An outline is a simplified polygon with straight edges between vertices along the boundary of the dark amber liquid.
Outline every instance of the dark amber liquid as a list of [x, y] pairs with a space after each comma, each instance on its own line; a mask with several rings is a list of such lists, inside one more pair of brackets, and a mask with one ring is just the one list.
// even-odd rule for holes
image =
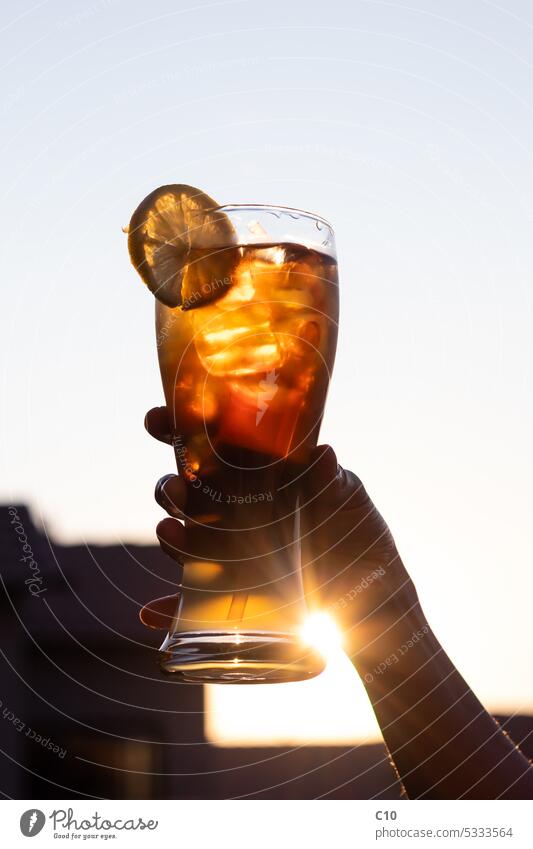
[[202, 261], [208, 252], [198, 251], [192, 256], [184, 277], [184, 305], [173, 309], [157, 303], [157, 340], [164, 390], [173, 423], [177, 464], [188, 485], [187, 529], [188, 550], [184, 574], [184, 596], [175, 630], [182, 632], [216, 631], [285, 633], [298, 630], [304, 610], [300, 579], [296, 499], [298, 494], [297, 477], [316, 442], [334, 358], [337, 337], [338, 297], [336, 261], [324, 254], [293, 244], [258, 245], [227, 248], [232, 253], [231, 274], [219, 279], [202, 278]]

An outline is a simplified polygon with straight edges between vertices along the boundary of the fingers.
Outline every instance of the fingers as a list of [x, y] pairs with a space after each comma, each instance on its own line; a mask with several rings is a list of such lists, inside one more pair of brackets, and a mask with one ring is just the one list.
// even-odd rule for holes
[[173, 518], [166, 518], [159, 522], [156, 528], [156, 533], [162, 550], [174, 560], [182, 566], [185, 550], [185, 545], [186, 533], [182, 523]]
[[186, 500], [186, 486], [184, 480], [175, 474], [167, 474], [158, 480], [156, 485], [154, 494], [156, 502], [171, 516], [177, 518], [183, 518]]
[[142, 623], [149, 628], [165, 630], [169, 630], [176, 612], [178, 603], [180, 598], [180, 593], [154, 599], [142, 608], [139, 614]]
[[[172, 517], [182, 517], [186, 499], [186, 490], [184, 481], [174, 474], [169, 474], [162, 477], [157, 483], [155, 489], [155, 500]], [[172, 595], [154, 599], [142, 608], [139, 614], [142, 623], [147, 627], [160, 630], [169, 630], [175, 615], [181, 594], [178, 592]], [[182, 567], [183, 564], [183, 550], [185, 546], [185, 528], [176, 518], [168, 518], [161, 521], [157, 526], [156, 531], [162, 550]], [[144, 424], [149, 434], [159, 441], [172, 445], [172, 434], [167, 407], [154, 407], [146, 413]]]
[[[176, 611], [180, 595], [179, 593], [155, 599], [142, 608], [139, 615], [143, 624], [150, 628], [162, 630], [169, 630]], [[175, 475], [169, 474], [161, 478], [156, 485], [155, 494], [156, 501], [172, 516], [181, 515], [185, 502], [185, 483]], [[185, 544], [185, 530], [181, 522], [174, 518], [163, 519], [157, 526], [156, 531], [162, 550], [182, 567], [183, 565], [183, 551]]]
[[148, 411], [145, 417], [144, 424], [146, 429], [151, 436], [160, 441], [170, 444], [172, 443], [172, 429], [170, 425], [170, 421], [167, 407], [163, 406], [153, 408]]

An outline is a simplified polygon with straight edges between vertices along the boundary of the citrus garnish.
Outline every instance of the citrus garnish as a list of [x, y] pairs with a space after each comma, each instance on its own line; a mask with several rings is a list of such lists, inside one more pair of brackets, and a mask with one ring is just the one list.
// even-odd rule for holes
[[144, 282], [157, 299], [169, 307], [191, 308], [224, 295], [231, 283], [233, 270], [236, 262], [235, 233], [227, 215], [220, 211], [215, 201], [203, 192], [191, 186], [175, 184], [158, 187], [146, 197], [133, 213], [128, 229], [128, 246], [131, 260]]

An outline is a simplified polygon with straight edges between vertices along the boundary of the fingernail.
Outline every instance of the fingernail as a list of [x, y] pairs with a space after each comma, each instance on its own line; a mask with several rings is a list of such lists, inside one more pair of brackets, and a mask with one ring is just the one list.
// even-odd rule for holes
[[163, 477], [157, 482], [155, 496], [157, 502], [168, 512], [177, 515], [181, 512], [176, 507], [165, 488], [168, 482], [173, 476], [170, 472], [169, 474]]

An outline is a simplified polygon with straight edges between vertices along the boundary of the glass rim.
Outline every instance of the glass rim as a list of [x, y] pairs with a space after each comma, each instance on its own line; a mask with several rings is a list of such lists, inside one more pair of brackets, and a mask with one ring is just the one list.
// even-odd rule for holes
[[242, 210], [253, 210], [269, 212], [274, 212], [277, 210], [289, 214], [293, 213], [299, 217], [302, 216], [320, 222], [334, 232], [333, 225], [324, 217], [312, 212], [298, 208], [277, 204], [255, 203], [226, 203], [215, 207], [215, 211], [220, 211], [233, 210], [237, 211]]

